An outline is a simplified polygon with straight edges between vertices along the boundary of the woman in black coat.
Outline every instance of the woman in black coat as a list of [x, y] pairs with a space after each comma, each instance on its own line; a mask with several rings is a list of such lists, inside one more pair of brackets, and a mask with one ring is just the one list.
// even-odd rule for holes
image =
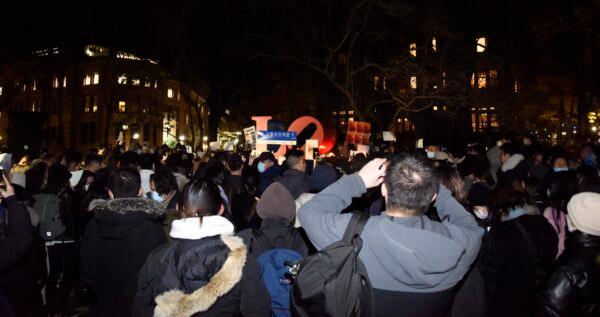
[[210, 181], [199, 179], [188, 183], [183, 191], [183, 209], [180, 219], [173, 222], [170, 234], [172, 241], [158, 248], [150, 254], [138, 277], [138, 291], [134, 307], [134, 316], [194, 316], [200, 314], [204, 316], [271, 316], [270, 298], [262, 280], [258, 263], [249, 255], [246, 247], [241, 239], [233, 236], [234, 230], [233, 224], [221, 215], [224, 210], [219, 188]]

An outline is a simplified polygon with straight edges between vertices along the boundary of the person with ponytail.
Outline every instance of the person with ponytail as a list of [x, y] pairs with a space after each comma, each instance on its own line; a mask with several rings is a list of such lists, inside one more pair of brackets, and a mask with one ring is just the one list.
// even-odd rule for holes
[[210, 180], [197, 179], [184, 186], [182, 206], [178, 206], [180, 219], [174, 221], [170, 234], [172, 240], [151, 253], [139, 273], [138, 280], [138, 291], [134, 307], [134, 316], [270, 316], [271, 312], [270, 298], [263, 282], [258, 264], [248, 253], [247, 248], [241, 239], [234, 236], [234, 225], [222, 215], [225, 210], [218, 186]]

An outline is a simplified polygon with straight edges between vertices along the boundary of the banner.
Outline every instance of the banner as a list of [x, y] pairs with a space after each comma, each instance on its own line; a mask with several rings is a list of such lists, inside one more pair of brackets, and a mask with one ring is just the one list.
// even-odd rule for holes
[[366, 122], [348, 121], [348, 128], [346, 136], [346, 144], [354, 144], [358, 145], [360, 144], [365, 145], [369, 145], [369, 142], [371, 126], [370, 123]]
[[293, 131], [264, 130], [259, 130], [257, 136], [257, 144], [265, 144], [288, 145], [295, 145], [297, 138], [297, 132]]
[[315, 153], [316, 151], [318, 156], [319, 142], [320, 141], [313, 139], [307, 139], [305, 145], [306, 148], [305, 153], [305, 159], [308, 160], [313, 160], [315, 157]]

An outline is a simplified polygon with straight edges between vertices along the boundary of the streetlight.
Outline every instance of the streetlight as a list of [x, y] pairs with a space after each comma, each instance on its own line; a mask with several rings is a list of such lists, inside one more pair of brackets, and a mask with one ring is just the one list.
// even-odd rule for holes
[[207, 136], [203, 136], [203, 141], [206, 141], [204, 142], [208, 141], [208, 137]]
[[128, 125], [124, 124], [123, 123], [122, 128], [123, 130], [127, 130], [128, 129]]
[[185, 141], [185, 136], [184, 135], [180, 135], [179, 137], [179, 141], [183, 141], [181, 142]]
[[132, 138], [135, 140], [138, 140], [140, 136], [139, 133], [134, 133]]
[[593, 126], [592, 129], [593, 132], [595, 132], [599, 129], [595, 126]]

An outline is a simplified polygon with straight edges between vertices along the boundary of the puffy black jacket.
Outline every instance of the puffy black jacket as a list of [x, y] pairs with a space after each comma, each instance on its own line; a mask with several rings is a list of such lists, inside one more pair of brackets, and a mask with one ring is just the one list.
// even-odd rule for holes
[[309, 192], [311, 188], [310, 183], [311, 177], [304, 172], [293, 169], [287, 169], [283, 174], [282, 178], [277, 180], [288, 189], [292, 195], [294, 199], [297, 199], [301, 194]]
[[82, 240], [81, 253], [82, 272], [84, 280], [98, 296], [97, 314], [103, 316], [129, 316], [137, 288], [137, 275], [146, 258], [153, 250], [167, 241], [162, 227], [161, 216], [165, 211], [161, 204], [147, 199], [137, 198], [123, 198], [106, 201], [101, 200], [90, 203], [96, 217], [89, 222]]
[[543, 316], [600, 316], [600, 237], [589, 235], [578, 231], [569, 236], [569, 245], [565, 251], [559, 258], [553, 271], [544, 289], [540, 294], [538, 315]]
[[247, 254], [247, 249], [240, 238], [229, 236], [213, 236], [196, 240], [176, 239], [152, 252], [138, 276], [138, 291], [135, 302], [133, 316], [140, 316], [208, 316], [262, 316], [267, 317], [271, 315], [270, 298], [263, 282], [257, 262]]
[[[297, 252], [304, 257], [308, 256], [309, 252], [309, 242], [304, 232], [299, 229], [292, 227], [287, 219], [277, 217], [263, 219], [260, 229], [258, 229], [263, 235], [267, 245], [264, 245], [254, 237], [256, 230], [248, 229], [242, 231], [237, 234], [241, 237], [249, 248], [250, 253], [257, 259], [262, 253], [274, 248], [285, 248], [293, 250]], [[288, 236], [289, 233], [291, 241], [285, 241]]]

